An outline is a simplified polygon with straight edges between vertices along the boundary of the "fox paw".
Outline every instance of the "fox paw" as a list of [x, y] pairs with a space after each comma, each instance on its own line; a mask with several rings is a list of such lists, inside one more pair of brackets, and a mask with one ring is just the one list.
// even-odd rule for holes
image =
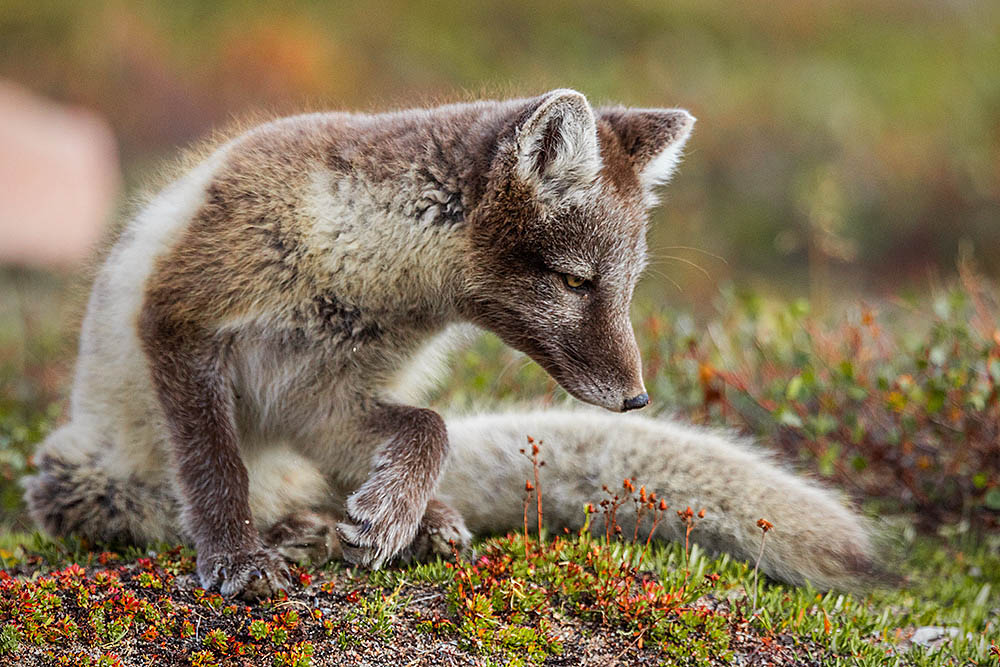
[[240, 596], [247, 599], [255, 599], [272, 596], [280, 590], [288, 589], [290, 583], [290, 578], [286, 563], [280, 554], [273, 549], [258, 548], [244, 552], [230, 553], [198, 554], [197, 568], [202, 587], [208, 590], [217, 589], [225, 597]]
[[405, 562], [426, 561], [438, 556], [451, 559], [457, 554], [459, 558], [469, 557], [472, 536], [459, 513], [448, 505], [436, 499], [429, 501], [415, 538], [409, 547], [402, 552], [401, 559]]
[[332, 515], [314, 512], [306, 512], [301, 514], [287, 517], [270, 528], [262, 537], [264, 543], [273, 548], [287, 560], [294, 563], [307, 562], [314, 565], [321, 565], [342, 555], [340, 545], [336, 532], [337, 519]]
[[386, 501], [382, 507], [373, 502], [367, 502], [369, 497], [356, 494], [347, 503], [347, 521], [337, 524], [337, 531], [343, 558], [352, 564], [371, 569], [378, 569], [388, 562], [412, 542], [419, 526], [418, 515], [409, 518], [396, 507]]

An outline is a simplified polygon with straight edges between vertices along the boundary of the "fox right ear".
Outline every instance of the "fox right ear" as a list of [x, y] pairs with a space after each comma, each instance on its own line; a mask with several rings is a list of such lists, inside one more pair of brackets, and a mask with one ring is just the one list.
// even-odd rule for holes
[[598, 144], [595, 116], [591, 107], [582, 93], [562, 88], [546, 94], [527, 119], [516, 131], [515, 145], [517, 174], [524, 181], [534, 184], [541, 195], [559, 195], [576, 186], [585, 186], [595, 180], [602, 166]]
[[684, 109], [634, 109], [618, 107], [600, 110], [600, 118], [611, 126], [628, 156], [644, 191], [647, 205], [655, 204], [654, 187], [668, 182], [680, 160], [683, 148], [689, 137], [696, 119]]

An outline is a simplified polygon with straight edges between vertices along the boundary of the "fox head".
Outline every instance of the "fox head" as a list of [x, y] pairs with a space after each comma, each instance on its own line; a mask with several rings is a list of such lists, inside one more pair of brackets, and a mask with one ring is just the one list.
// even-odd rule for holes
[[646, 263], [647, 210], [656, 203], [654, 188], [669, 180], [694, 123], [693, 116], [679, 109], [593, 109], [583, 95], [571, 90], [557, 90], [519, 105], [497, 141], [484, 195], [468, 217], [470, 260], [465, 268], [468, 316], [538, 362], [561, 386], [578, 399], [618, 412], [643, 407], [649, 402], [642, 379], [640, 356], [629, 317], [633, 289]]

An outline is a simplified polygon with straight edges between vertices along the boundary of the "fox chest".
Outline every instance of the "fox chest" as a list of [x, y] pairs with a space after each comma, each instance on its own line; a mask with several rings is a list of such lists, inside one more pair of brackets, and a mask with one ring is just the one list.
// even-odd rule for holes
[[244, 422], [266, 430], [299, 430], [313, 423], [353, 415], [390, 385], [399, 370], [407, 366], [424, 344], [439, 328], [433, 323], [393, 318], [377, 318], [330, 298], [323, 298], [310, 305], [310, 317], [297, 325], [280, 329], [261, 329], [246, 332], [233, 342], [230, 365], [238, 412]]

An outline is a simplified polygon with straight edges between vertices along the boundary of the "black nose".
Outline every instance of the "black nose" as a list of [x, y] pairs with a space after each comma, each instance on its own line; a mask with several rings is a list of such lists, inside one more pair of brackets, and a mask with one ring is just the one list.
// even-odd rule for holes
[[644, 392], [634, 397], [625, 400], [623, 404], [623, 411], [628, 411], [645, 407], [649, 402], [648, 394]]

